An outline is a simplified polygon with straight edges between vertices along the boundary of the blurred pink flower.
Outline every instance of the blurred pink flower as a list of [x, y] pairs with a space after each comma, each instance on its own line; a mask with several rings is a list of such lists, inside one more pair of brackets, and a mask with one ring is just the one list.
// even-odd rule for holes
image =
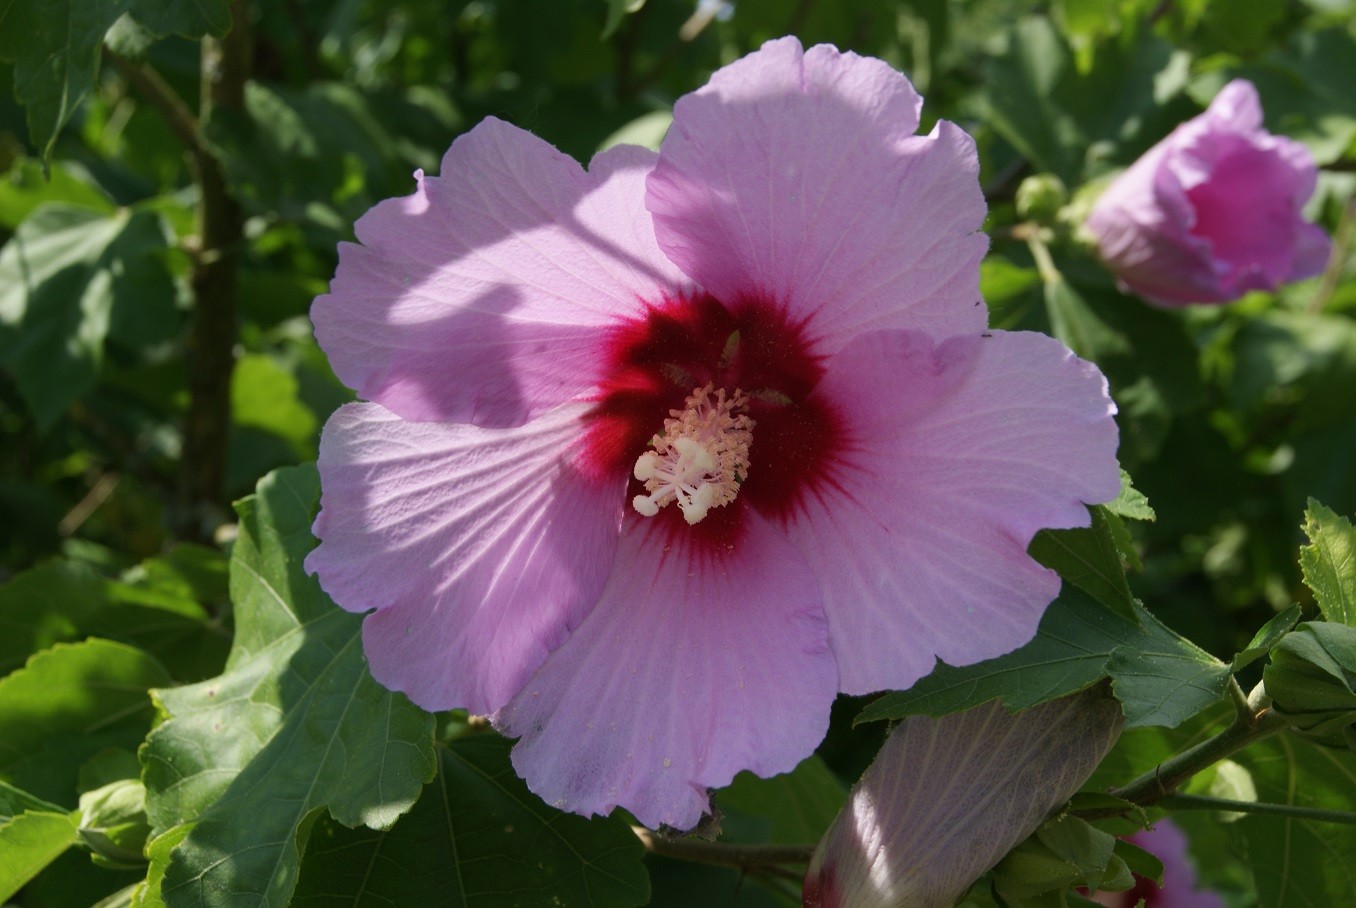
[[1116, 742], [1124, 720], [1119, 704], [1099, 689], [1043, 704], [1013, 715], [998, 701], [936, 719], [922, 716], [908, 717], [894, 730], [819, 845], [805, 878], [805, 908], [903, 908], [954, 905], [978, 877], [991, 868], [1079, 789]]
[[977, 268], [987, 246], [973, 140], [950, 122], [916, 136], [921, 100], [907, 80], [882, 62], [782, 38], [716, 73], [706, 87], [679, 100], [661, 153], [621, 146], [596, 155], [587, 171], [537, 137], [492, 119], [455, 141], [435, 178], [419, 175], [416, 194], [380, 203], [355, 226], [361, 245], [343, 244], [332, 290], [312, 308], [317, 336], [339, 377], [370, 402], [343, 406], [324, 428], [319, 461], [323, 493], [308, 567], [343, 608], [365, 613], [364, 646], [374, 677], [428, 709], [469, 708], [518, 738], [513, 763], [532, 788], [552, 805], [587, 814], [623, 805], [645, 824], [691, 828], [709, 806], [707, 793], [744, 768], [765, 775], [791, 770], [822, 739], [834, 693], [908, 687], [941, 659], [963, 666], [1029, 641], [1060, 580], [1025, 554], [1038, 528], [1088, 525], [1087, 503], [1118, 494], [1114, 409], [1099, 371], [1042, 334], [987, 332]]
[[1178, 127], [1117, 178], [1096, 203], [1087, 221], [1103, 259], [1125, 289], [1163, 306], [1227, 302], [1254, 290], [1273, 290], [1283, 283], [1316, 275], [1325, 267], [1331, 241], [1320, 228], [1303, 220], [1300, 211], [1315, 189], [1316, 165], [1306, 148], [1295, 141], [1265, 132], [1257, 92], [1249, 81], [1235, 80], [1224, 87], [1204, 113]]
[[1134, 888], [1123, 892], [1100, 892], [1090, 896], [1095, 902], [1108, 908], [1134, 908], [1142, 900], [1146, 908], [1225, 908], [1224, 900], [1216, 893], [1198, 889], [1194, 870], [1188, 859], [1188, 843], [1184, 834], [1171, 820], [1161, 819], [1152, 829], [1126, 836], [1127, 840], [1154, 855], [1164, 864], [1164, 874], [1162, 888], [1150, 880], [1138, 877]]

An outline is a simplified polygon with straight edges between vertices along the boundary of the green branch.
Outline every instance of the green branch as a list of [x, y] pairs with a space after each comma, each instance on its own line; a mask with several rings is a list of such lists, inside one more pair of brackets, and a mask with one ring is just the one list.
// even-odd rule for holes
[[1235, 694], [1233, 698], [1237, 711], [1234, 721], [1218, 734], [1160, 764], [1153, 769], [1110, 793], [1114, 796], [1141, 806], [1150, 806], [1175, 793], [1175, 789], [1197, 773], [1240, 750], [1281, 730], [1287, 723], [1268, 706], [1258, 708], [1265, 695], [1260, 685], [1251, 696], [1240, 701]]
[[1158, 806], [1171, 810], [1216, 810], [1338, 823], [1356, 825], [1356, 812], [1306, 807], [1264, 802], [1250, 802], [1196, 795], [1174, 794], [1158, 799]]
[[[189, 404], [184, 427], [180, 533], [191, 538], [209, 537], [224, 504], [226, 456], [230, 422], [230, 391], [237, 334], [236, 307], [238, 258], [243, 237], [243, 220], [238, 203], [226, 182], [220, 162], [211, 154], [197, 155], [197, 176], [201, 194], [198, 209], [199, 244], [191, 278], [194, 304], [187, 349]], [[199, 122], [206, 125], [216, 110], [242, 110], [251, 54], [248, 0], [231, 0], [232, 27], [223, 39], [207, 38], [203, 40], [201, 68], [202, 86]]]

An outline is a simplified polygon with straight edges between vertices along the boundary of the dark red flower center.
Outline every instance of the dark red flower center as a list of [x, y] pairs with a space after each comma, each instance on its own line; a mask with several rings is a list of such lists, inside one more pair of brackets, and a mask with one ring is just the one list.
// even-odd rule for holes
[[[687, 528], [678, 508], [664, 508], [651, 519], [669, 521], [712, 541], [726, 540], [738, 522], [740, 510], [746, 505], [773, 519], [787, 519], [815, 481], [824, 476], [842, 442], [842, 422], [825, 401], [812, 393], [823, 374], [823, 358], [814, 353], [803, 324], [790, 320], [780, 307], [760, 298], [744, 298], [727, 305], [704, 293], [653, 303], [641, 317], [621, 323], [611, 331], [605, 350], [607, 364], [596, 402], [586, 419], [585, 464], [604, 475], [631, 474], [637, 460], [663, 431], [672, 411], [682, 411], [693, 394], [709, 385], [731, 397], [740, 392], [753, 427], [748, 452], [748, 476], [741, 478], [738, 495], [728, 506], [715, 508], [697, 524]], [[648, 493], [640, 481], [633, 479], [629, 497]]]

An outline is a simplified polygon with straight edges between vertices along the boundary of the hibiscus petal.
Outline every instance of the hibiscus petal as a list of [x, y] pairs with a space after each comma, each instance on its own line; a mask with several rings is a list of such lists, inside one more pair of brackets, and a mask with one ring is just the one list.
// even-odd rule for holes
[[1315, 225], [1306, 223], [1300, 225], [1293, 266], [1287, 280], [1301, 280], [1321, 274], [1327, 265], [1332, 251], [1332, 240], [1323, 229]]
[[795, 38], [783, 38], [717, 72], [707, 86], [680, 99], [656, 169], [648, 182], [648, 202], [661, 248], [686, 274], [727, 304], [747, 295], [763, 295], [786, 307], [793, 321], [806, 320], [820, 352], [831, 353], [865, 329], [909, 327], [940, 335], [983, 329], [987, 316], [978, 288], [978, 264], [988, 246], [979, 230], [987, 209], [977, 181], [978, 164], [973, 140], [953, 124], [940, 122], [929, 136], [915, 136], [921, 100], [907, 79], [884, 63], [820, 45], [804, 53]]
[[749, 511], [729, 553], [691, 546], [687, 534], [671, 536], [668, 527], [632, 516], [627, 520], [609, 584], [591, 613], [495, 720], [507, 735], [522, 736], [513, 753], [514, 767], [547, 803], [580, 813], [606, 813], [622, 803], [644, 824], [692, 828], [709, 807], [707, 789], [727, 785], [740, 769], [765, 775], [788, 771], [815, 749], [824, 734], [837, 679], [815, 581], [800, 556], [764, 521]]
[[810, 562], [821, 587], [845, 693], [907, 687], [933, 669], [935, 656], [953, 665], [966, 665], [1007, 652], [1027, 642], [1060, 585], [1059, 577], [1027, 556], [1026, 547], [1039, 528], [1087, 526], [1090, 518], [1082, 502], [1107, 502], [1119, 492], [1114, 411], [1102, 373], [1044, 334], [996, 332], [935, 341], [920, 332], [876, 332], [851, 343], [832, 360], [815, 394], [841, 416], [848, 441], [839, 459], [787, 523], [788, 535]]
[[624, 498], [624, 481], [586, 478], [573, 469], [569, 455], [586, 405], [565, 405], [520, 428], [501, 430], [433, 423], [408, 423], [376, 404], [349, 404], [337, 411], [327, 424], [320, 443], [321, 508], [313, 530], [322, 541], [305, 562], [338, 604], [350, 611], [378, 610], [364, 622], [365, 650], [375, 679], [429, 710], [463, 707], [488, 714], [506, 703], [596, 601], [610, 570]]
[[808, 908], [894, 908], [955, 905], [978, 877], [1033, 831], [1082, 786], [1118, 739], [1123, 720], [1119, 704], [1099, 689], [1043, 704], [1013, 716], [997, 701], [943, 717], [910, 716], [895, 728], [819, 845], [806, 877], [804, 905]]
[[317, 298], [312, 310], [317, 336], [338, 376], [361, 396], [411, 420], [467, 421], [486, 426], [514, 426], [591, 388], [598, 381], [600, 326], [641, 311], [642, 299], [656, 300], [681, 288], [683, 277], [659, 251], [643, 201], [643, 181], [657, 159], [652, 151], [624, 145], [597, 156], [587, 174], [575, 161], [529, 133], [491, 118], [457, 140], [443, 159], [441, 178], [419, 175], [414, 195], [379, 203], [356, 224], [360, 245], [341, 244], [339, 266], [329, 294]]

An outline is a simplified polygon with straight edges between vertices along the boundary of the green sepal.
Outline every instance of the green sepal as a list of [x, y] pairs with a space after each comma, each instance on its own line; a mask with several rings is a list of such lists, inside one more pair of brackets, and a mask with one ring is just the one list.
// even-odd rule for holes
[[1330, 746], [1347, 747], [1349, 739], [1348, 729], [1356, 720], [1356, 627], [1328, 622], [1307, 622], [1286, 635], [1271, 651], [1271, 661], [1264, 671], [1263, 679], [1274, 709], [1298, 732]]

